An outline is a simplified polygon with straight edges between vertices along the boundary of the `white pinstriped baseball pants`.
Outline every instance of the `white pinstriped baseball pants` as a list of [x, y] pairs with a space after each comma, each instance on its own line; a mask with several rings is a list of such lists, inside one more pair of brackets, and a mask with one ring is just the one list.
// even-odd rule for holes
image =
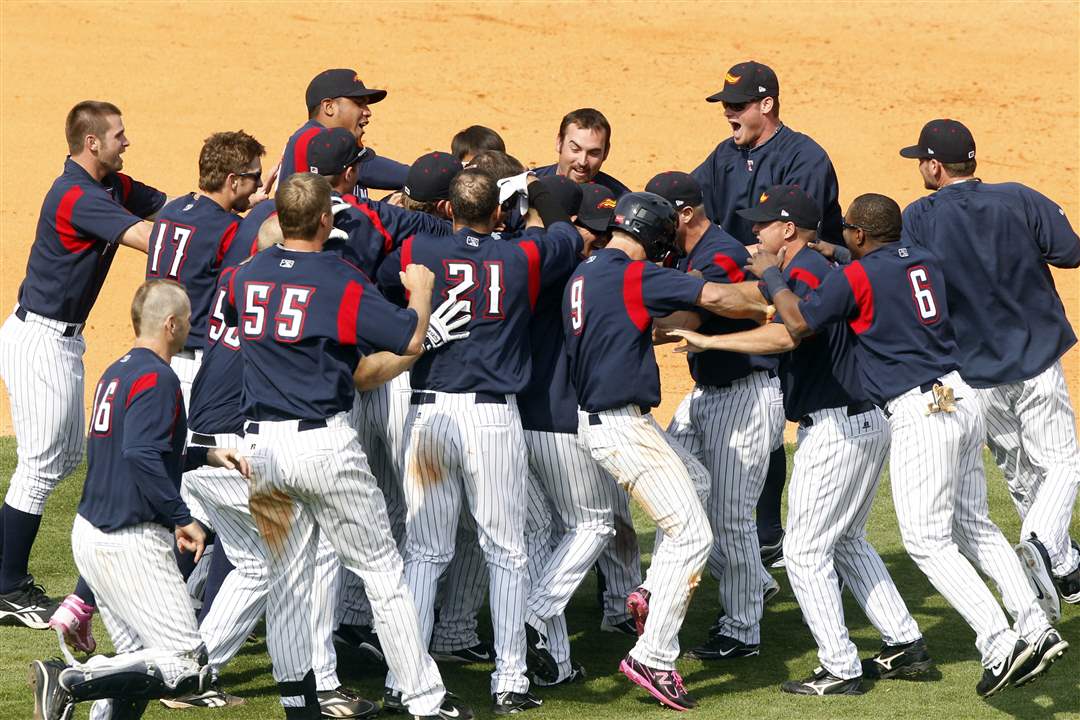
[[7, 388], [13, 425], [17, 443], [17, 462], [4, 501], [15, 510], [41, 516], [47, 499], [57, 484], [74, 470], [82, 459], [86, 429], [84, 414], [84, 363], [85, 343], [82, 336], [64, 337], [62, 333], [67, 324], [32, 314], [24, 322], [12, 313], [0, 328], [0, 374]]
[[[361, 576], [373, 609], [375, 626], [389, 667], [398, 679], [404, 702], [412, 714], [435, 714], [446, 692], [438, 670], [422, 642], [416, 613], [402, 575], [402, 561], [392, 537], [383, 499], [345, 412], [326, 419], [326, 428], [299, 431], [297, 421], [259, 422], [257, 434], [248, 423], [247, 437], [252, 474], [249, 506], [267, 550], [270, 591], [267, 611], [268, 643], [275, 681], [298, 683], [313, 666], [310, 624], [290, 622], [291, 615], [311, 616], [310, 589], [313, 581], [316, 546], [323, 533], [334, 547], [343, 565]], [[303, 705], [303, 697], [282, 698], [283, 704]]]
[[[1049, 625], [1013, 548], [988, 516], [987, 488], [981, 453], [986, 431], [974, 391], [954, 371], [940, 380], [954, 390], [957, 411], [926, 414], [934, 395], [915, 388], [885, 403], [892, 433], [890, 472], [894, 503], [905, 548], [914, 561], [948, 603], [959, 612], [976, 633], [976, 645], [986, 668], [1011, 652], [1018, 634], [1032, 643]], [[996, 582], [1006, 607], [1016, 620], [1016, 630], [1010, 628], [1006, 617], [972, 563]]]
[[1076, 422], [1060, 360], [1040, 374], [1028, 380], [975, 391], [979, 401], [987, 428], [987, 443], [1004, 475], [1022, 522], [1021, 539], [1036, 533], [1050, 555], [1053, 574], [1060, 576], [1070, 574], [1080, 563], [1080, 555], [1070, 544], [1069, 527], [1080, 483], [1080, 452], [1078, 448]]
[[170, 365], [180, 381], [183, 400], [185, 409], [190, 410], [190, 399], [192, 386], [202, 362], [203, 350], [199, 349], [192, 351], [193, 358], [176, 355], [170, 360]]
[[841, 576], [887, 645], [906, 644], [922, 636], [878, 553], [866, 540], [866, 525], [889, 448], [889, 425], [877, 407], [850, 417], [845, 406], [813, 412], [809, 417], [812, 425], [800, 424], [789, 490], [787, 523], [784, 546], [787, 574], [809, 628], [817, 644], [820, 665], [845, 680], [863, 675], [857, 648], [848, 636], [837, 575]]
[[674, 447], [675, 442], [662, 431], [650, 414], [643, 415], [635, 405], [592, 414], [579, 411], [579, 441], [592, 456], [641, 507], [666, 537], [654, 552], [644, 585], [651, 593], [649, 617], [643, 634], [630, 652], [632, 657], [650, 667], [662, 670], [672, 670], [679, 653], [678, 633], [707, 560], [712, 542], [708, 520], [687, 466]]

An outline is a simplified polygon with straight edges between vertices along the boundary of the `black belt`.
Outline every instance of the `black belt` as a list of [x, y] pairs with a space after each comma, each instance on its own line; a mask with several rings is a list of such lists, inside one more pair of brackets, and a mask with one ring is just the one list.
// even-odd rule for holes
[[[214, 435], [205, 434], [196, 432], [192, 432], [191, 439], [191, 444], [193, 444], [205, 447], [214, 447], [217, 445], [217, 441]], [[231, 433], [221, 433], [224, 434], [232, 434], [242, 438], [245, 434], [243, 429], [240, 429], [239, 432]]]
[[[327, 427], [327, 423], [325, 419], [317, 420], [299, 420], [297, 423], [297, 429], [301, 432], [316, 429], [322, 429]], [[259, 422], [252, 421], [247, 423], [244, 433], [240, 433], [240, 435], [249, 434], [258, 434], [260, 429]]]
[[[846, 407], [846, 413], [849, 418], [870, 411], [876, 407], [873, 402], [867, 401], [860, 402], [851, 404]], [[799, 423], [805, 427], [811, 427], [814, 423], [812, 417], [808, 414], [799, 419]]]
[[[81, 323], [70, 324], [69, 322], [61, 333], [62, 337], [73, 337], [79, 334], [79, 332], [83, 324]], [[25, 323], [28, 313], [29, 312], [20, 306], [18, 306], [15, 312], [16, 317]]]
[[[475, 404], [496, 404], [505, 405], [507, 402], [506, 395], [486, 392], [475, 392]], [[436, 400], [436, 396], [434, 392], [414, 391], [410, 395], [410, 404], [416, 405], [433, 404]]]
[[[601, 425], [602, 423], [602, 419], [600, 413], [588, 413], [588, 422], [590, 426]], [[636, 405], [643, 416], [650, 413], [651, 407], [644, 405]]]
[[724, 389], [730, 389], [734, 383], [747, 377], [754, 372], [766, 372], [769, 378], [776, 378], [777, 374], [775, 370], [770, 369], [764, 371], [754, 370], [747, 375], [742, 376], [738, 378], [735, 378], [728, 382], [723, 384], [716, 384], [698, 383], [703, 387], [721, 390]]

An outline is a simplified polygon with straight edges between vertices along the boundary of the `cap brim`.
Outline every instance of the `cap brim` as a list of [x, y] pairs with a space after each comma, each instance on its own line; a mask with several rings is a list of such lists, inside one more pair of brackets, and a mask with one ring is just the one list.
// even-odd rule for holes
[[612, 215], [608, 215], [592, 217], [584, 217], [579, 214], [575, 220], [575, 224], [579, 225], [595, 233], [601, 233], [606, 232], [609, 228]]
[[722, 102], [736, 103], [749, 102], [760, 99], [766, 96], [758, 95], [749, 95], [734, 89], [726, 88], [706, 98], [706, 101], [711, 103]]
[[900, 156], [911, 159], [920, 159], [929, 156], [928, 152], [923, 147], [916, 145], [903, 148], [899, 151]]
[[387, 95], [387, 91], [373, 88], [369, 88], [361, 91], [350, 92], [346, 97], [348, 97], [359, 100], [364, 100], [368, 104], [376, 103], [384, 99]]
[[770, 222], [782, 219], [774, 213], [770, 213], [762, 210], [760, 206], [751, 208], [741, 209], [736, 211], [737, 215], [753, 222]]

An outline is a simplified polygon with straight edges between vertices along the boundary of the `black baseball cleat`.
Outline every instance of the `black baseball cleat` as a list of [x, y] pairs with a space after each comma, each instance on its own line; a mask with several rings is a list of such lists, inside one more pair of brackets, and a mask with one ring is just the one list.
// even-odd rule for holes
[[554, 682], [549, 682], [531, 673], [526, 673], [531, 685], [540, 688], [547, 688], [575, 684], [585, 681], [587, 676], [584, 667], [577, 662], [571, 661], [571, 671], [564, 677], [560, 678]]
[[821, 696], [828, 695], [860, 695], [864, 692], [861, 685], [861, 677], [846, 679], [841, 678], [819, 666], [808, 678], [800, 681], [790, 680], [782, 683], [781, 688], [783, 692], [799, 695]]
[[0, 625], [21, 625], [33, 629], [49, 629], [49, 620], [60, 604], [60, 600], [51, 598], [46, 595], [42, 586], [35, 583], [33, 576], [27, 576], [21, 585], [9, 592], [0, 594]]
[[1030, 682], [1049, 669], [1050, 665], [1063, 655], [1070, 646], [1054, 628], [1048, 628], [1041, 635], [1034, 645], [1033, 653], [1027, 661], [1017, 672], [1013, 683], [1014, 687], [1020, 687]]
[[872, 657], [862, 661], [863, 676], [869, 679], [888, 679], [896, 677], [914, 677], [927, 671], [933, 665], [924, 638], [920, 638], [907, 644], [891, 645], [883, 645], [880, 651]]
[[[466, 705], [454, 694], [447, 691], [437, 714], [426, 716], [413, 715], [409, 717], [425, 720], [471, 720], [474, 716], [472, 709]], [[402, 695], [389, 688], [384, 688], [382, 710], [389, 713], [408, 714], [408, 710], [402, 701]]]
[[525, 631], [527, 644], [526, 651], [526, 661], [529, 672], [546, 682], [552, 683], [556, 681], [559, 675], [558, 664], [548, 649], [546, 637], [526, 622]]
[[[1071, 572], [1063, 576], [1054, 576], [1053, 579], [1054, 584], [1063, 601], [1070, 604], [1076, 604], [1080, 603], [1080, 565]], [[1080, 547], [1077, 546], [1077, 542], [1073, 539], [1072, 544], [1080, 553]]]
[[1045, 547], [1034, 533], [1014, 547], [1027, 576], [1038, 603], [1046, 615], [1050, 623], [1056, 622], [1061, 616], [1061, 609], [1057, 589], [1053, 581], [1051, 571], [1052, 566], [1049, 555]]
[[473, 646], [461, 649], [441, 652], [432, 651], [431, 656], [438, 662], [442, 662], [462, 664], [485, 663], [495, 662], [495, 654], [492, 645], [483, 641]]
[[719, 634], [713, 636], [705, 643], [690, 650], [686, 653], [687, 657], [704, 661], [714, 661], [747, 657], [759, 655], [759, 645], [745, 643], [725, 635]]
[[644, 689], [663, 705], [679, 711], [692, 710], [697, 704], [696, 700], [688, 694], [684, 687], [682, 678], [677, 671], [652, 668], [627, 655], [620, 663], [619, 669], [630, 680]]
[[233, 707], [245, 704], [244, 698], [232, 695], [222, 689], [215, 681], [202, 691], [170, 698], [160, 698], [161, 704], [171, 709], [210, 708]]
[[516, 714], [542, 706], [542, 700], [528, 692], [521, 693], [511, 692], [500, 692], [492, 695], [492, 712], [496, 715], [503, 715]]
[[61, 684], [59, 679], [60, 673], [67, 667], [59, 658], [46, 661], [34, 660], [30, 666], [30, 682], [34, 690], [35, 706], [33, 720], [68, 720], [72, 717], [75, 705], [70, 694]]
[[342, 644], [353, 650], [364, 659], [372, 664], [385, 667], [385, 657], [378, 637], [371, 627], [363, 625], [348, 625], [342, 624], [334, 631], [333, 638], [336, 643]]
[[636, 625], [632, 618], [627, 618], [621, 621], [615, 621], [608, 618], [604, 617], [599, 628], [602, 632], [619, 633], [632, 637], [638, 637]]
[[376, 717], [380, 707], [373, 702], [364, 698], [354, 691], [343, 686], [339, 687], [333, 690], [317, 692], [321, 716], [327, 718], [352, 718], [363, 719]]
[[772, 542], [760, 545], [760, 552], [762, 564], [767, 567], [783, 557], [783, 541], [786, 534], [782, 529], [780, 535]]
[[1022, 639], [1018, 639], [1010, 653], [1006, 656], [1000, 659], [990, 667], [985, 669], [982, 677], [975, 687], [979, 696], [990, 697], [1008, 685], [1034, 653], [1034, 648]]

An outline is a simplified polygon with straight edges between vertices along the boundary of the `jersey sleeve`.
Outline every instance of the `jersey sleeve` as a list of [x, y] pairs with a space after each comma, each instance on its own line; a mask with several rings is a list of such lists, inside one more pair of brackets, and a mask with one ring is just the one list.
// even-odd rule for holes
[[231, 267], [238, 264], [249, 256], [251, 248], [241, 241], [237, 240], [240, 223], [239, 219], [230, 224], [220, 238], [215, 261], [216, 267], [223, 268]]
[[380, 293], [375, 285], [358, 273], [346, 283], [338, 311], [338, 339], [341, 344], [368, 347], [375, 350], [387, 350], [399, 355], [405, 354], [417, 326], [418, 317], [414, 310], [400, 308], [390, 302]]
[[1080, 267], [1080, 238], [1072, 227], [1062, 208], [1047, 197], [1029, 188], [1022, 186], [1021, 195], [1028, 210], [1027, 214], [1028, 222], [1044, 259], [1047, 263], [1057, 267], [1068, 268]]
[[361, 160], [358, 170], [358, 182], [364, 186], [387, 190], [399, 190], [405, 184], [409, 168], [410, 167], [394, 160], [376, 155], [373, 150], [368, 149], [371, 157]]
[[389, 253], [377, 269], [375, 279], [380, 288], [387, 290], [398, 290], [402, 289], [402, 283], [399, 274], [407, 265], [402, 256], [402, 248], [398, 248]]
[[836, 172], [826, 152], [806, 137], [802, 147], [794, 155], [783, 177], [783, 183], [798, 186], [818, 203], [822, 219], [819, 234], [820, 238], [836, 244], [843, 244], [842, 235], [842, 216], [839, 205], [839, 193]]
[[556, 222], [546, 229], [538, 243], [540, 265], [539, 269], [541, 289], [550, 287], [552, 283], [561, 282], [578, 265], [583, 247], [583, 240], [580, 234], [569, 222]]
[[700, 269], [705, 281], [729, 284], [737, 284], [753, 278], [742, 269], [749, 259], [749, 255], [744, 249], [740, 248], [729, 251], [716, 251]]
[[[799, 310], [809, 327], [817, 332], [824, 326], [834, 323], [848, 320], [859, 312], [854, 290], [845, 272], [832, 272], [824, 279], [819, 288], [810, 291], [798, 305]], [[860, 263], [848, 267], [855, 268], [865, 276]]]
[[[706, 281], [671, 268], [662, 268], [647, 262], [641, 261], [629, 265], [624, 284], [624, 292], [629, 306], [634, 295], [640, 293], [641, 302], [650, 316], [655, 317], [665, 316], [676, 311], [694, 308]], [[639, 279], [634, 279], [638, 272], [637, 268], [641, 268]]]
[[236, 302], [236, 269], [228, 269], [221, 274], [218, 282], [227, 288], [222, 306], [225, 324], [229, 327], [238, 327], [239, 314]]
[[131, 227], [140, 221], [140, 218], [116, 202], [105, 192], [98, 188], [94, 191], [84, 192], [71, 207], [70, 224], [82, 234], [102, 239], [107, 242], [116, 242]]
[[165, 193], [153, 187], [133, 179], [122, 173], [116, 173], [120, 183], [122, 205], [133, 214], [144, 219], [152, 217], [165, 205], [167, 198]]

